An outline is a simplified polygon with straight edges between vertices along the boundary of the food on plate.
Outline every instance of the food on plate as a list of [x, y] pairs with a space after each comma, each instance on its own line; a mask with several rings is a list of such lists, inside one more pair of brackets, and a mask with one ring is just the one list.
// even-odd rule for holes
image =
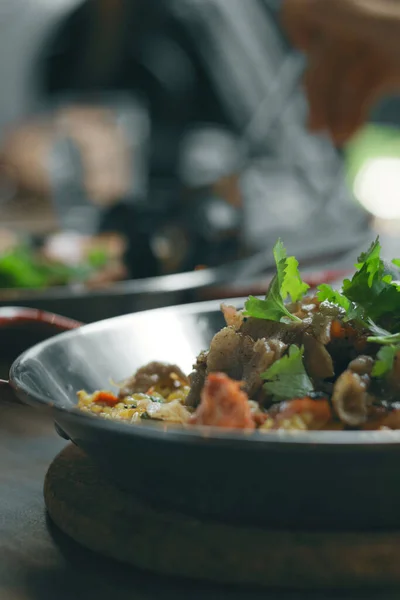
[[0, 237], [2, 241], [0, 245], [0, 288], [18, 288], [45, 289], [53, 286], [80, 283], [91, 287], [109, 282], [121, 280], [125, 278], [127, 274], [123, 261], [123, 257], [126, 247], [125, 240], [117, 234], [104, 234], [96, 236], [85, 236], [73, 233], [59, 233], [47, 238], [44, 243], [36, 247], [10, 232], [6, 235], [1, 232]]
[[400, 429], [400, 279], [398, 275], [399, 258], [386, 265], [381, 258], [381, 247], [378, 239], [358, 259], [355, 273], [351, 279], [344, 279], [341, 291], [323, 283], [312, 294], [307, 284], [302, 281], [296, 258], [288, 256], [282, 242], [278, 241], [274, 249], [276, 272], [264, 299], [249, 297], [242, 310], [222, 305], [226, 326], [215, 334], [208, 350], [200, 353], [188, 378], [177, 366], [154, 362], [142, 368], [120, 385], [118, 393], [99, 391], [92, 394], [82, 391], [78, 393], [78, 408], [105, 418], [136, 423], [149, 420], [181, 424], [186, 427], [207, 426], [265, 432], [276, 431]]

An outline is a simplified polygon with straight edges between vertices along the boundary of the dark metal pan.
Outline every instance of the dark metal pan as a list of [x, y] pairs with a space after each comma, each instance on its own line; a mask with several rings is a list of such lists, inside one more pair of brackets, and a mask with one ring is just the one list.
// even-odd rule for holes
[[61, 286], [38, 291], [30, 290], [8, 290], [0, 291], [0, 306], [26, 306], [66, 315], [71, 318], [88, 323], [111, 317], [153, 308], [185, 303], [198, 300], [202, 291], [211, 289], [216, 285], [227, 284], [234, 278], [234, 269], [228, 266], [220, 269], [208, 269], [187, 273], [114, 283], [97, 289], [90, 289], [82, 285], [78, 286]]
[[[61, 288], [50, 290], [46, 296], [39, 295], [34, 303], [32, 294], [26, 294], [34, 306], [27, 308], [23, 306], [0, 306], [0, 378], [7, 378], [9, 368], [15, 358], [29, 347], [52, 336], [80, 325], [84, 322], [97, 321], [99, 313], [114, 316], [125, 313], [131, 305], [133, 312], [146, 308], [159, 307], [164, 297], [164, 304], [168, 305], [176, 297], [182, 299], [185, 293], [189, 294], [194, 288], [201, 299], [215, 299], [238, 295], [263, 294], [269, 285], [270, 276], [239, 287], [234, 283], [226, 283], [220, 286], [206, 286], [210, 274], [207, 273], [196, 281], [204, 283], [206, 287], [190, 288], [191, 280], [176, 275], [177, 282], [161, 278], [164, 284], [161, 291], [158, 281], [148, 280], [129, 294], [128, 290], [120, 297], [118, 285], [107, 293], [104, 289], [96, 294], [82, 293], [81, 297], [73, 297]], [[338, 271], [324, 271], [326, 272], [305, 274], [304, 277], [308, 284], [312, 286], [323, 281], [327, 283], [338, 279], [342, 273]], [[58, 315], [74, 312], [75, 309], [87, 318], [78, 320], [64, 317]], [[178, 290], [178, 283], [184, 287]], [[125, 288], [132, 287], [130, 282]], [[185, 280], [189, 288], [185, 289]], [[69, 308], [72, 303], [74, 309]], [[44, 305], [48, 310], [43, 310]], [[49, 313], [49, 308], [54, 310]]]
[[[191, 428], [161, 427], [147, 421], [137, 425], [109, 421], [78, 411], [76, 407], [76, 393], [83, 388], [92, 391], [101, 388], [110, 389], [110, 379], [116, 381], [124, 379], [140, 366], [151, 360], [174, 362], [188, 373], [197, 354], [208, 346], [214, 333], [224, 325], [218, 302], [213, 301], [132, 314], [81, 327], [45, 341], [27, 351], [14, 362], [10, 374], [10, 383], [20, 399], [51, 414], [59, 431], [89, 454], [118, 485], [135, 491], [149, 501], [183, 511], [234, 522], [301, 529], [380, 529], [400, 526], [400, 470], [400, 431], [352, 432], [325, 432], [253, 434], [235, 433], [207, 428]], [[238, 299], [232, 302], [239, 307], [244, 300]]]
[[[0, 295], [0, 307], [15, 306], [29, 306], [35, 309], [66, 315], [70, 318], [87, 323], [98, 321], [107, 318], [144, 310], [194, 302], [212, 298], [214, 299], [235, 295], [236, 280], [232, 271], [228, 270], [221, 274], [209, 269], [202, 271], [118, 283], [94, 290], [84, 288], [56, 287], [45, 291], [15, 290]], [[266, 276], [242, 283], [239, 288], [253, 291], [259, 294], [265, 293], [270, 277]], [[334, 278], [341, 273], [335, 271], [321, 274], [326, 279]]]
[[[240, 295], [243, 291], [244, 296], [250, 289], [254, 293], [264, 293], [268, 279], [273, 274], [275, 267], [271, 251], [265, 250], [249, 257], [216, 268], [111, 284], [98, 289], [68, 286], [51, 288], [45, 291], [39, 291], [15, 289], [11, 290], [0, 290], [0, 306], [26, 306], [65, 315], [82, 322], [89, 323], [124, 314], [150, 309], [195, 302], [207, 299]], [[365, 231], [362, 235], [356, 236], [340, 248], [328, 247], [323, 250], [311, 246], [303, 251], [300, 262], [302, 270], [311, 269], [315, 272], [319, 268], [326, 270], [321, 274], [322, 280], [330, 280], [340, 275], [336, 270], [352, 268], [352, 262], [357, 252], [354, 248], [358, 243], [365, 247]], [[326, 272], [327, 268], [334, 270]]]

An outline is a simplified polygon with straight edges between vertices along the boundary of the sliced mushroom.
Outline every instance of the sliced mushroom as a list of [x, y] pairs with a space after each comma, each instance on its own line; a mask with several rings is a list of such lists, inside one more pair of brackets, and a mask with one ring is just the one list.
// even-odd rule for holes
[[304, 333], [311, 324], [311, 319], [306, 319], [301, 322], [283, 323], [261, 319], [248, 318], [243, 324], [240, 330], [241, 333], [249, 336], [255, 340], [264, 339], [276, 339], [288, 344], [294, 344], [301, 345]]
[[334, 368], [332, 359], [325, 346], [312, 335], [308, 333], [305, 333], [303, 338], [304, 348], [304, 364], [309, 375], [314, 379], [331, 379], [334, 375]]
[[224, 304], [221, 304], [221, 310], [224, 316], [227, 326], [232, 326], [238, 331], [242, 325], [244, 321], [243, 311], [237, 309], [233, 306]]
[[319, 310], [313, 314], [312, 318], [311, 331], [315, 338], [324, 345], [327, 345], [331, 340], [331, 329], [332, 323], [335, 319], [339, 318], [343, 310], [336, 306], [326, 302], [319, 304]]
[[253, 347], [253, 354], [249, 361], [244, 365], [242, 377], [244, 384], [244, 388], [251, 399], [257, 392], [262, 387], [263, 383], [261, 376], [275, 361], [282, 357], [283, 354], [288, 346], [279, 340], [270, 339], [270, 340], [261, 339], [256, 342]]
[[211, 342], [209, 351], [199, 357], [190, 378], [191, 384], [191, 389], [186, 400], [186, 405], [196, 407], [200, 402], [200, 395], [205, 382], [206, 377], [209, 373], [220, 372], [227, 374], [230, 378], [241, 381], [243, 373], [243, 365], [247, 363], [253, 355], [254, 340], [237, 332], [235, 328], [230, 326], [222, 329], [215, 335]]
[[194, 372], [190, 376], [191, 388], [185, 403], [190, 406], [198, 406], [201, 392], [208, 374], [217, 372], [226, 374], [231, 378], [238, 381], [243, 381], [245, 391], [252, 397], [261, 389], [263, 382], [260, 375], [274, 362], [282, 356], [288, 346], [279, 340], [269, 340], [261, 339], [256, 342], [250, 337], [237, 332], [234, 327], [226, 327], [215, 335], [210, 345], [210, 350], [196, 363]]
[[361, 355], [355, 359], [351, 361], [348, 367], [349, 370], [361, 376], [368, 375], [368, 377], [371, 373], [374, 365], [374, 360], [371, 356]]
[[332, 398], [332, 404], [335, 411], [340, 420], [347, 425], [353, 427], [359, 426], [366, 422], [367, 418], [368, 404], [367, 383], [357, 374], [349, 370], [342, 373], [336, 382], [334, 386]]
[[207, 361], [208, 351], [203, 351], [197, 358], [195, 365], [193, 367], [193, 372], [189, 375], [190, 385], [190, 390], [185, 402], [186, 405], [192, 407], [197, 407], [200, 402], [201, 392], [203, 388], [205, 382], [207, 371]]
[[207, 360], [207, 373], [220, 372], [227, 374], [230, 378], [238, 380], [242, 379], [243, 369], [243, 364], [249, 361], [253, 353], [254, 340], [237, 332], [233, 327], [226, 327], [217, 333], [211, 342]]

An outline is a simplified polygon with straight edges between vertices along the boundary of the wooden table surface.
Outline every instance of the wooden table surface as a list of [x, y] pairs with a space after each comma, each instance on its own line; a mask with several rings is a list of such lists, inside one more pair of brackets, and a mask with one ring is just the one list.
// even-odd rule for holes
[[54, 528], [46, 517], [42, 492], [43, 481], [46, 470], [53, 458], [65, 444], [55, 433], [52, 422], [43, 414], [32, 409], [15, 403], [0, 400], [0, 600], [39, 600], [54, 598], [58, 600], [70, 600], [75, 597], [102, 600], [154, 600], [201, 600], [207, 596], [208, 600], [362, 600], [394, 600], [399, 598], [399, 591], [308, 593], [223, 588], [194, 582], [166, 579], [139, 572], [90, 553], [68, 539]]

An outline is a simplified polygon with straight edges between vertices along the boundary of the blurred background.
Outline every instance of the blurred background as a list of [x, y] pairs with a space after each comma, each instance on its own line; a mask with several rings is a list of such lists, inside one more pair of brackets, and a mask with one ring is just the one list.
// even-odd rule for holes
[[[307, 110], [301, 87], [303, 60], [288, 44], [279, 25], [279, 0], [16, 0], [2, 0], [0, 7], [0, 216], [0, 301], [50, 308], [87, 320], [136, 309], [131, 297], [143, 290], [139, 283], [153, 277], [151, 292], [202, 285], [259, 281], [271, 268], [271, 248], [279, 235], [307, 269], [347, 268], [378, 231], [383, 236], [386, 251], [395, 254], [399, 246], [400, 214], [400, 107], [398, 98], [388, 98], [376, 109], [367, 127], [340, 153], [324, 136], [311, 136], [304, 128]], [[78, 310], [69, 298], [88, 298], [88, 293], [103, 298], [103, 309]], [[178, 273], [189, 273], [198, 279], [164, 279]], [[161, 296], [155, 304], [162, 305], [182, 298]], [[114, 298], [112, 308], [105, 302], [105, 287]], [[128, 287], [118, 282], [135, 280]], [[124, 295], [124, 304], [115, 300]]]

